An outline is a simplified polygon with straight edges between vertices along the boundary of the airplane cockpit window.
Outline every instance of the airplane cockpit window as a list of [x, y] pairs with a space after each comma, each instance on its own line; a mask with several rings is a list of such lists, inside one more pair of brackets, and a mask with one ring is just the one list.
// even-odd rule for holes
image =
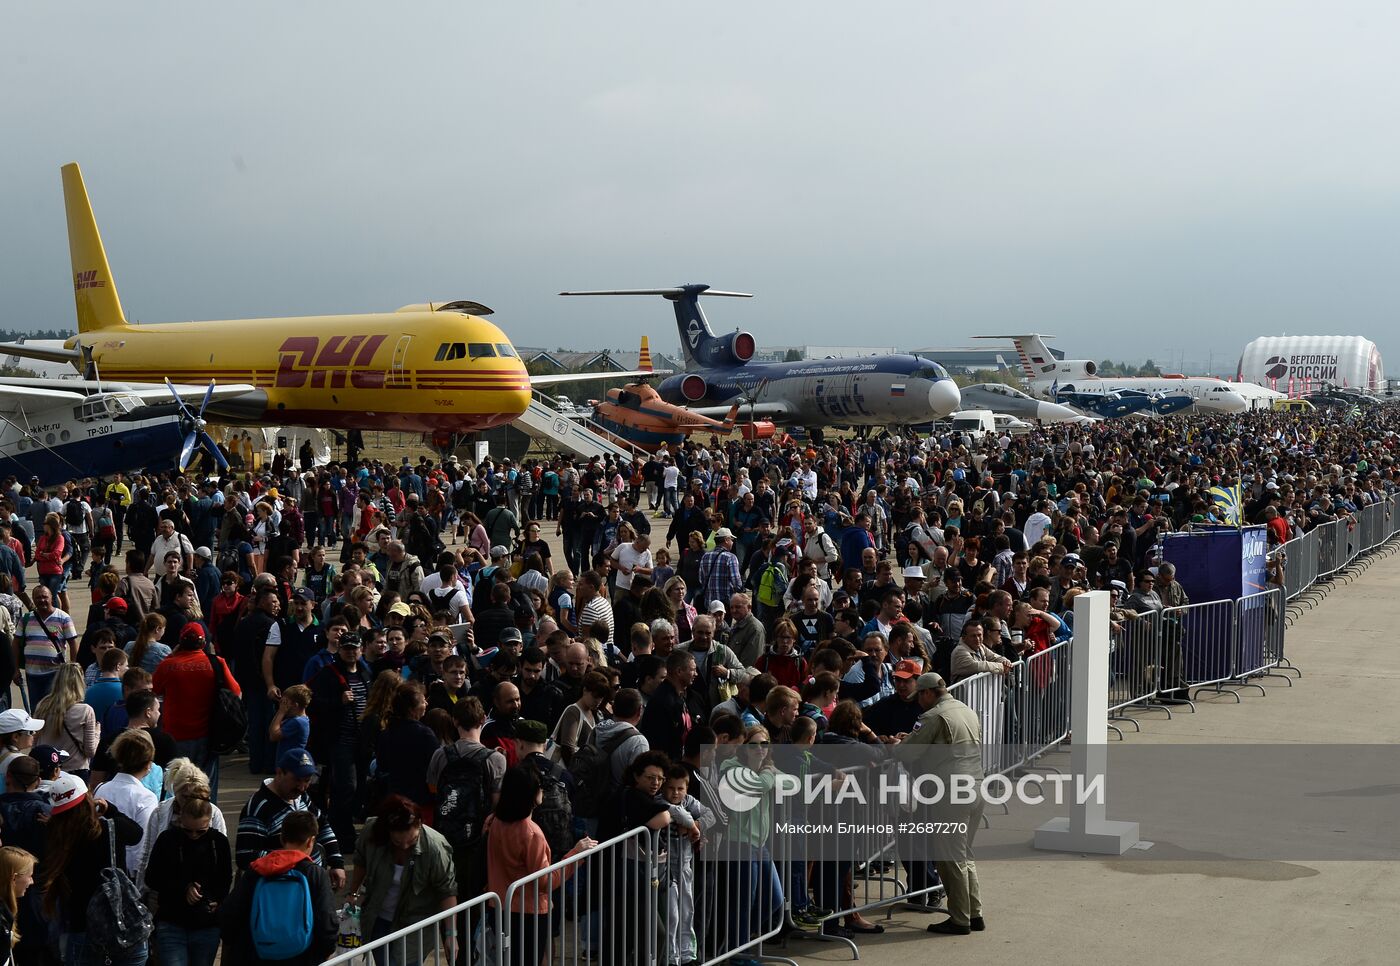
[[469, 355], [471, 359], [494, 357], [498, 354], [494, 345], [490, 343], [469, 343], [468, 346]]
[[466, 357], [467, 348], [464, 343], [441, 343], [435, 355], [435, 361], [441, 362], [446, 361], [452, 361]]
[[910, 375], [910, 378], [934, 380], [938, 380], [946, 377], [946, 373], [940, 369], [935, 367], [921, 367], [913, 370]]
[[518, 358], [518, 354], [511, 344], [507, 343], [501, 343], [495, 345], [497, 352], [501, 357], [514, 358]]

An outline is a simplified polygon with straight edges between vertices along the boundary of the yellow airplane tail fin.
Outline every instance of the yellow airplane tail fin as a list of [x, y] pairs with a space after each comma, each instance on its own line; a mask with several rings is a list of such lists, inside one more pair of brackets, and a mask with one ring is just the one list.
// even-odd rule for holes
[[639, 359], [637, 369], [644, 371], [650, 371], [654, 368], [649, 348], [649, 341], [647, 336], [643, 335], [641, 338]]
[[127, 324], [80, 171], [76, 162], [62, 166], [62, 175], [78, 325], [80, 333]]

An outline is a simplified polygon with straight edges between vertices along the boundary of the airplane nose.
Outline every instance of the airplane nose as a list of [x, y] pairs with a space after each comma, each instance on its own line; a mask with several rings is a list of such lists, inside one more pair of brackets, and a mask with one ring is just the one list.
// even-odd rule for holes
[[1244, 397], [1238, 393], [1230, 392], [1227, 396], [1229, 403], [1228, 412], [1237, 414], [1245, 412], [1248, 408], [1248, 404]]
[[1056, 403], [1040, 401], [1037, 405], [1036, 418], [1046, 423], [1075, 422], [1081, 420], [1081, 414], [1066, 406]]
[[935, 416], [940, 417], [946, 416], [956, 411], [960, 403], [960, 392], [956, 384], [950, 379], [941, 379], [933, 383], [929, 391], [929, 404]]

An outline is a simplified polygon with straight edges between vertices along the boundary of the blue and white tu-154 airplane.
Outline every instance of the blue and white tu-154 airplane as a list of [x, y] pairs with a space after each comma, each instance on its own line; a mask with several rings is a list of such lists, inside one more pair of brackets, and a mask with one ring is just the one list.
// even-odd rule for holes
[[716, 291], [703, 284], [689, 284], [671, 288], [569, 292], [560, 295], [656, 295], [672, 302], [688, 371], [665, 378], [656, 389], [663, 399], [706, 416], [723, 417], [737, 400], [741, 404], [740, 417], [808, 427], [915, 425], [951, 414], [959, 407], [960, 391], [943, 367], [929, 359], [907, 354], [776, 363], [751, 363], [757, 344], [752, 334], [741, 330], [718, 337], [711, 329], [699, 305], [700, 295], [749, 298], [747, 293]]

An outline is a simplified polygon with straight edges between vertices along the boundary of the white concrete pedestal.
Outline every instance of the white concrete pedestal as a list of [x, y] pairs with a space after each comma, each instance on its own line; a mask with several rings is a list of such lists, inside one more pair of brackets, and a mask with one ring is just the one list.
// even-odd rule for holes
[[1139, 842], [1138, 823], [1106, 820], [1106, 801], [1073, 802], [1073, 790], [1107, 774], [1107, 722], [1110, 634], [1109, 622], [1110, 594], [1098, 591], [1080, 595], [1074, 602], [1074, 637], [1072, 646], [1071, 743], [1071, 773], [1083, 777], [1066, 787], [1071, 796], [1070, 815], [1052, 819], [1036, 830], [1033, 847], [1044, 850], [1120, 855]]

